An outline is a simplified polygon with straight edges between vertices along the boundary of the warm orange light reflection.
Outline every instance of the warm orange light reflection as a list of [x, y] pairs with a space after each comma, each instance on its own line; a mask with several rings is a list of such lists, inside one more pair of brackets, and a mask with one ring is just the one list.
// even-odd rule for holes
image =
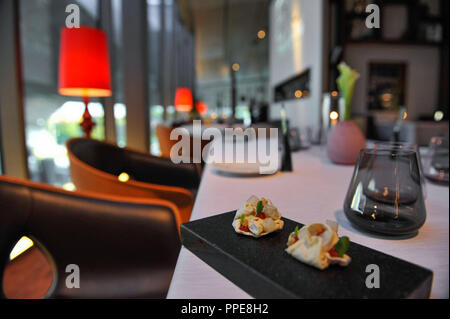
[[257, 37], [260, 39], [264, 39], [266, 35], [266, 32], [263, 30], [259, 30], [257, 34]]
[[123, 172], [118, 176], [118, 180], [121, 182], [125, 182], [129, 181], [130, 177], [127, 173]]
[[334, 121], [338, 119], [339, 118], [339, 114], [335, 111], [332, 111], [330, 114], [330, 119]]

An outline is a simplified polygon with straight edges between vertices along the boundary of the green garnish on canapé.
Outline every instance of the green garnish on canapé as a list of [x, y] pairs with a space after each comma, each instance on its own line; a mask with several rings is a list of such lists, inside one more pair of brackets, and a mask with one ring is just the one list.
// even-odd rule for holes
[[245, 220], [246, 216], [243, 214], [242, 216], [241, 214], [240, 220], [240, 224], [243, 225], [244, 225]]
[[256, 214], [258, 214], [262, 212], [263, 208], [263, 203], [261, 200], [257, 202], [256, 210]]
[[350, 241], [348, 237], [347, 236], [343, 236], [342, 238], [341, 236], [335, 247], [335, 249], [339, 256], [340, 257], [342, 257], [347, 251], [349, 247], [350, 243]]
[[299, 230], [299, 226], [297, 225], [294, 230], [294, 236], [297, 237], [298, 235]]

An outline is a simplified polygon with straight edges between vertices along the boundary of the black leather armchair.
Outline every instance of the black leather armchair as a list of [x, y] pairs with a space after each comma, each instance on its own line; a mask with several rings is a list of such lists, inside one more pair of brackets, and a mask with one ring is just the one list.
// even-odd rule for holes
[[[0, 296], [5, 297], [3, 290], [3, 274], [9, 259], [9, 254], [14, 245], [21, 236], [25, 235], [33, 239], [53, 265], [54, 279], [53, 284], [47, 294], [47, 298], [165, 298], [180, 248], [180, 244], [173, 204], [169, 202], [160, 200], [126, 199], [117, 197], [65, 191], [49, 186], [16, 179], [0, 175]], [[77, 264], [80, 270], [80, 288], [67, 289], [65, 281], [68, 275], [65, 271], [68, 264]]]

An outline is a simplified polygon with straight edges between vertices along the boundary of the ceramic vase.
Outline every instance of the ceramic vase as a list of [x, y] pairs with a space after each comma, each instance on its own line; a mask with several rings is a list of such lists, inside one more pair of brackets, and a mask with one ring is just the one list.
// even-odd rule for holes
[[356, 163], [360, 150], [365, 148], [366, 138], [354, 121], [341, 121], [332, 129], [328, 138], [327, 147], [327, 154], [331, 161], [337, 164], [346, 165], [353, 165]]

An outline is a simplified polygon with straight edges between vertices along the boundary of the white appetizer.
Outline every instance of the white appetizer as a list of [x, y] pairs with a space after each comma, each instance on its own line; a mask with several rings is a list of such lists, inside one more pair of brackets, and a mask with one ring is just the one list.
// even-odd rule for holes
[[251, 196], [236, 213], [232, 225], [236, 232], [245, 235], [256, 237], [260, 237], [281, 229], [283, 228], [284, 223], [281, 219], [281, 215], [277, 208], [273, 205], [271, 201], [264, 198], [259, 199], [257, 196]]
[[338, 228], [338, 224], [332, 220], [325, 223], [315, 223], [302, 227], [299, 231], [298, 226], [290, 235], [288, 239], [286, 251], [288, 253], [298, 260], [319, 269], [325, 269], [331, 264], [338, 264], [341, 266], [347, 266], [351, 261], [351, 257], [344, 253], [347, 251], [350, 242], [347, 236], [339, 238], [337, 234]]

